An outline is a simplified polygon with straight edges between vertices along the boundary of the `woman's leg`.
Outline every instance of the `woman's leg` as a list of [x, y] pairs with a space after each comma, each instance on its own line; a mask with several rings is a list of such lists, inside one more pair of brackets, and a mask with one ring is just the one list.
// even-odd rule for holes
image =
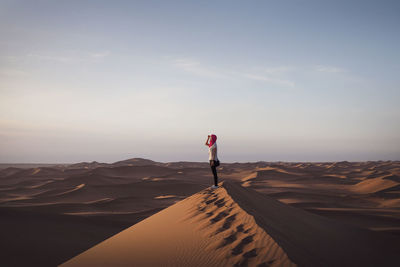
[[214, 176], [214, 182], [215, 186], [218, 186], [218, 178], [217, 174], [216, 167], [212, 165], [212, 161], [210, 159], [210, 164], [212, 172]]

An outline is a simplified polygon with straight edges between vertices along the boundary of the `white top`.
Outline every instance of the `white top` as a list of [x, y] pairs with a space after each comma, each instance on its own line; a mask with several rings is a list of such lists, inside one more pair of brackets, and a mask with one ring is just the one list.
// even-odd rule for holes
[[[210, 147], [209, 148], [209, 160], [218, 160], [217, 151], [218, 151], [216, 142]], [[212, 157], [212, 149], [214, 148], [216, 149], [215, 154], [215, 158]]]

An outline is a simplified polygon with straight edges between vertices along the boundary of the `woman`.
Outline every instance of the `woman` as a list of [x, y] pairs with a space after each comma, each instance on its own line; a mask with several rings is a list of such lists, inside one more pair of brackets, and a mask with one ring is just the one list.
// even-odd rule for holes
[[218, 188], [218, 178], [216, 168], [218, 166], [219, 162], [217, 155], [217, 142], [216, 144], [217, 136], [213, 134], [212, 135], [208, 135], [207, 141], [206, 141], [205, 145], [209, 147], [209, 160], [212, 172], [214, 176], [214, 185], [210, 188]]

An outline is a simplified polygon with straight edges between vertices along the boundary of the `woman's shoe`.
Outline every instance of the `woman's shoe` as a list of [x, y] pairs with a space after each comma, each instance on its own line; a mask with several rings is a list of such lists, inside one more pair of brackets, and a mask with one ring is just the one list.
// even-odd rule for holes
[[211, 188], [214, 189], [218, 188], [218, 186], [212, 185]]

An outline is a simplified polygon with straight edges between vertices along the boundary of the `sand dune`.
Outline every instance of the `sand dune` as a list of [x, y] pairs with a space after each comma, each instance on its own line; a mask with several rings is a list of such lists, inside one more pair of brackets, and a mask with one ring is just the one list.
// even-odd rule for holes
[[258, 225], [264, 229], [278, 243], [291, 259], [295, 263], [302, 266], [379, 266], [377, 265], [390, 266], [396, 262], [397, 254], [399, 250], [396, 246], [398, 239], [390, 235], [379, 234], [375, 232], [345, 224], [306, 212], [301, 209], [297, 209], [272, 199], [248, 189], [245, 190], [236, 184], [228, 183], [225, 186], [230, 194], [241, 207], [252, 215], [253, 215]]
[[221, 187], [215, 191], [206, 189], [175, 204], [105, 241], [60, 266], [222, 266], [267, 264], [271, 266], [295, 266], [282, 249], [264, 230], [257, 225], [253, 217], [246, 212], [230, 197], [225, 188]]
[[79, 190], [83, 188], [84, 186], [85, 188], [85, 184], [83, 184], [85, 183], [78, 185], [71, 189], [64, 192], [58, 193], [53, 196], [59, 196], [68, 194]]
[[358, 183], [353, 186], [353, 190], [358, 193], [362, 193], [366, 194], [367, 193], [374, 193], [389, 189], [399, 185], [399, 183], [389, 179], [379, 178], [370, 178], [372, 179], [367, 179], [362, 181]]
[[[395, 239], [390, 236], [381, 235], [374, 232], [342, 224], [290, 207], [251, 190], [231, 182], [223, 182], [218, 190], [205, 189], [173, 205], [101, 243], [60, 266], [232, 266], [357, 266], [368, 266], [387, 265], [395, 262], [400, 249], [396, 247]], [[377, 253], [378, 248], [381, 252]]]
[[[262, 230], [275, 242], [291, 262], [300, 265], [314, 264], [322, 261], [328, 266], [340, 263], [327, 257], [328, 251], [340, 258], [348, 257], [339, 249], [344, 242], [356, 246], [363, 237], [366, 244], [384, 239], [395, 248], [400, 246], [400, 161], [342, 162], [272, 162], [222, 163], [218, 169], [220, 180], [224, 182], [224, 187], [210, 195], [205, 190], [212, 182], [212, 176], [208, 162], [156, 162], [145, 159], [135, 158], [112, 163], [86, 162], [68, 165], [25, 165], [0, 165], [0, 235], [0, 248], [3, 253], [0, 266], [55, 266], [68, 260], [121, 231], [137, 224], [163, 210], [197, 195], [199, 202], [183, 215], [186, 219], [179, 223], [198, 225], [199, 238], [210, 248], [221, 246], [210, 261], [220, 261], [220, 255], [230, 255], [226, 262], [253, 265], [257, 263], [273, 264], [261, 247], [270, 247], [263, 237]], [[363, 253], [383, 255], [387, 249], [384, 243], [373, 252], [367, 249]], [[351, 236], [356, 241], [348, 241], [342, 234]], [[226, 203], [220, 207], [218, 200], [224, 198]], [[355, 262], [350, 260], [339, 264], [348, 265]], [[247, 230], [254, 236], [245, 239]], [[333, 250], [326, 249], [327, 243], [333, 246]], [[384, 264], [390, 265], [388, 261], [378, 259]], [[245, 199], [256, 200], [246, 204]], [[207, 202], [214, 199], [217, 205]], [[308, 257], [310, 253], [320, 257]], [[319, 249], [312, 244], [321, 244]], [[204, 260], [206, 256], [197, 256]], [[273, 262], [280, 262], [276, 257]], [[273, 217], [274, 209], [278, 211]], [[333, 229], [330, 235], [328, 229]]]

